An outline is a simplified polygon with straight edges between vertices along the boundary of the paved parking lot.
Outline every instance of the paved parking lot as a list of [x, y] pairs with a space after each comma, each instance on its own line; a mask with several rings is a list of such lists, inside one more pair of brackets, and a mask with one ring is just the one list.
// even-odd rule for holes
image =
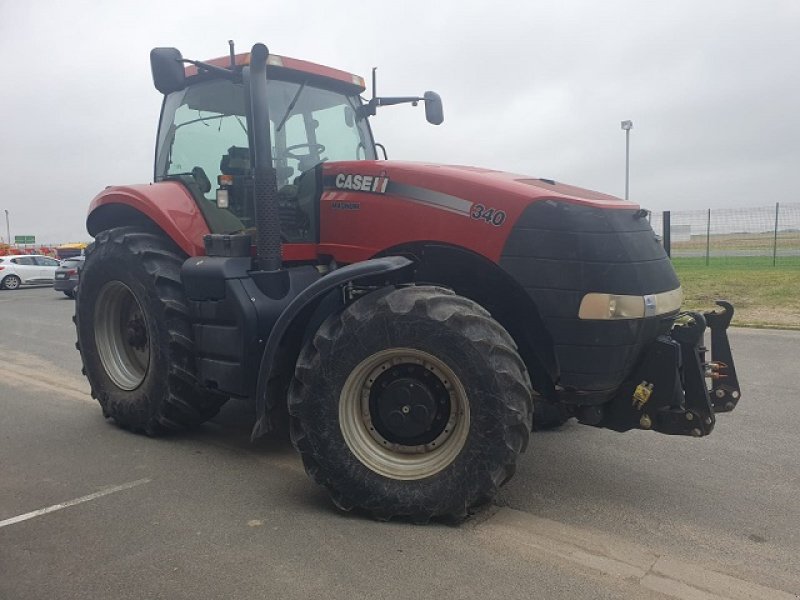
[[536, 434], [513, 479], [493, 505], [460, 527], [377, 522], [334, 510], [324, 490], [311, 483], [289, 444], [262, 441], [250, 444], [250, 406], [231, 401], [215, 420], [195, 432], [154, 440], [120, 431], [104, 420], [82, 377], [71, 320], [74, 302], [46, 287], [0, 293], [0, 568], [0, 598], [355, 598], [799, 598], [800, 588], [800, 449], [796, 364], [800, 332], [736, 330], [731, 334], [745, 398], [733, 414], [720, 416], [716, 431], [706, 439], [673, 438], [645, 432], [616, 433], [570, 424], [556, 432]]

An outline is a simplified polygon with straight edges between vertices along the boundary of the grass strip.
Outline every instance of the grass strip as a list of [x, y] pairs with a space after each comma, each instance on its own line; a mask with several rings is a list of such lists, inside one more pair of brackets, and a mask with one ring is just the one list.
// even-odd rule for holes
[[772, 257], [711, 257], [707, 266], [704, 257], [694, 258], [674, 258], [672, 262], [681, 281], [685, 293], [684, 308], [691, 310], [706, 310], [714, 305], [716, 298], [731, 301], [735, 309], [733, 326], [800, 329], [800, 257], [777, 257], [776, 266], [772, 266]]

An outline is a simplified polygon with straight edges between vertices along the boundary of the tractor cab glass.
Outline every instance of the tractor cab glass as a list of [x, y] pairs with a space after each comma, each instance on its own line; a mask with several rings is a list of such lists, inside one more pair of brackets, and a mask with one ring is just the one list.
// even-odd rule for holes
[[[248, 98], [243, 85], [226, 80], [216, 79], [195, 84], [167, 96], [164, 103], [156, 153], [155, 180], [179, 179], [192, 190], [213, 233], [230, 233], [254, 227], [254, 209], [250, 175], [249, 124], [245, 109]], [[291, 242], [316, 241], [321, 162], [375, 159], [374, 145], [367, 123], [354, 117], [356, 109], [361, 103], [360, 98], [307, 84], [270, 79], [268, 83], [268, 95], [273, 163], [277, 173], [280, 210], [284, 241]]]

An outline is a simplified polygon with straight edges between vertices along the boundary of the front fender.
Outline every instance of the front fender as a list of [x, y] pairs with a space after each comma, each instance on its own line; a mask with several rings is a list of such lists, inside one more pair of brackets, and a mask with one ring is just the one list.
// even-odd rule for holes
[[359, 262], [337, 269], [316, 281], [301, 292], [293, 299], [280, 316], [271, 331], [263, 353], [259, 371], [256, 396], [256, 421], [251, 437], [252, 441], [270, 431], [267, 417], [268, 395], [268, 384], [279, 349], [287, 333], [295, 323], [309, 316], [327, 294], [336, 288], [358, 280], [370, 277], [394, 275], [415, 264], [409, 258], [398, 256], [390, 256]]
[[92, 200], [87, 218], [87, 231], [94, 237], [101, 231], [114, 227], [136, 224], [137, 215], [142, 215], [157, 226], [189, 256], [204, 255], [203, 236], [211, 232], [192, 195], [179, 183], [170, 181], [150, 184], [108, 187]]

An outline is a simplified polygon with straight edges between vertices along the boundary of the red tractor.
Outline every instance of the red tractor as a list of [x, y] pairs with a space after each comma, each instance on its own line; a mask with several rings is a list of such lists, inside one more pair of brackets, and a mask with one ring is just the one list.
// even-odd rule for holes
[[[362, 102], [365, 84], [359, 76], [303, 61], [270, 54], [258, 43], [247, 53], [205, 62], [184, 59], [174, 47], [153, 49], [151, 63], [155, 87], [164, 95], [156, 146], [154, 184], [108, 187], [92, 201], [86, 227], [96, 241], [87, 249], [76, 309], [77, 334], [86, 376], [105, 416], [127, 429], [155, 435], [204, 423], [231, 397], [252, 399], [256, 415], [253, 437], [287, 428], [311, 478], [328, 489], [340, 509], [359, 508], [378, 518], [461, 518], [492, 497], [511, 476], [533, 428], [558, 424], [571, 417], [585, 424], [622, 431], [638, 428], [679, 435], [704, 436], [712, 431], [715, 411], [732, 411], [740, 394], [726, 331], [734, 309], [724, 301], [720, 312], [679, 314], [682, 295], [678, 279], [643, 210], [618, 198], [542, 179], [471, 167], [398, 162], [381, 159], [368, 122], [379, 106], [423, 103], [429, 123], [443, 122], [440, 96], [377, 97]], [[711, 328], [712, 358], [707, 362], [702, 334]]]

